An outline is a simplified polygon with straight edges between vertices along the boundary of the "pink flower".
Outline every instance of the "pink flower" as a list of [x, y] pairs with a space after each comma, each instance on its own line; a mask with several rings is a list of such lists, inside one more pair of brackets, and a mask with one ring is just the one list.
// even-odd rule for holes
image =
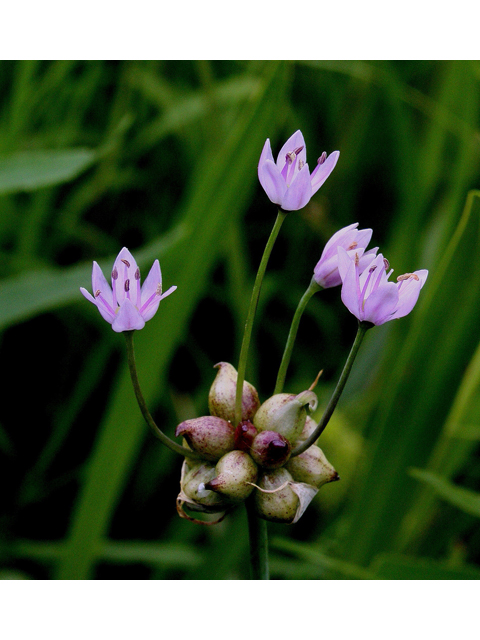
[[321, 288], [330, 288], [341, 284], [342, 282], [338, 268], [338, 255], [337, 251], [338, 247], [343, 247], [351, 258], [356, 254], [359, 256], [359, 272], [362, 273], [363, 269], [370, 263], [375, 256], [377, 248], [364, 252], [370, 241], [372, 234], [372, 229], [358, 230], [358, 223], [355, 223], [336, 232], [330, 239], [325, 246], [320, 259], [314, 270], [314, 280]]
[[402, 317], [410, 313], [417, 301], [421, 289], [426, 281], [428, 274], [428, 270], [422, 270], [399, 276], [396, 283], [387, 281], [393, 270], [388, 271], [389, 265], [381, 254], [374, 258], [361, 274], [358, 255], [351, 257], [343, 247], [338, 247], [339, 270], [343, 283], [341, 293], [342, 300], [351, 313], [356, 316], [359, 321], [380, 325], [388, 321]]
[[282, 148], [275, 163], [272, 153], [269, 139], [266, 140], [258, 165], [258, 174], [260, 182], [270, 200], [285, 211], [298, 210], [305, 206], [323, 184], [333, 170], [339, 157], [339, 151], [335, 151], [328, 156], [323, 152], [314, 171], [310, 174], [308, 165], [306, 161], [306, 150], [305, 143], [302, 133], [298, 130], [287, 141]]
[[111, 324], [114, 331], [119, 332], [143, 329], [146, 321], [151, 319], [157, 311], [160, 301], [178, 288], [173, 286], [162, 294], [162, 279], [159, 261], [155, 261], [141, 288], [140, 285], [140, 271], [135, 260], [130, 252], [124, 246], [116, 258], [111, 275], [112, 281], [112, 288], [111, 288], [98, 264], [93, 262], [92, 280], [93, 296], [84, 288], [80, 288], [81, 293], [96, 306], [104, 319]]

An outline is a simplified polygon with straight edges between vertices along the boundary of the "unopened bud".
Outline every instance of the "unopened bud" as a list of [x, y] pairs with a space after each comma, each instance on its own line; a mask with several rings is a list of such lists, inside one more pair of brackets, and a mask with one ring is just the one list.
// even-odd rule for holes
[[304, 452], [290, 459], [286, 464], [286, 468], [290, 473], [295, 481], [306, 483], [318, 488], [329, 482], [335, 481], [340, 479], [336, 471], [326, 458], [322, 450], [317, 445], [312, 445]]
[[257, 514], [263, 519], [274, 522], [287, 523], [291, 523], [294, 519], [300, 503], [299, 498], [288, 483], [293, 481], [291, 474], [284, 468], [280, 468], [272, 471], [265, 472], [262, 476], [259, 483], [260, 488], [255, 491], [255, 503]]
[[212, 416], [203, 416], [203, 417], [187, 420], [179, 424], [176, 429], [175, 433], [176, 437], [183, 436], [192, 450], [198, 453], [207, 460], [215, 462], [219, 460], [223, 455], [234, 448], [234, 429], [231, 423], [218, 417]]
[[307, 415], [306, 419], [305, 424], [300, 435], [296, 438], [295, 443], [296, 444], [307, 440], [317, 427], [317, 423], [312, 417]]
[[250, 454], [256, 463], [266, 469], [274, 469], [283, 465], [289, 458], [291, 451], [291, 446], [288, 440], [280, 434], [274, 431], [261, 431], [254, 439], [251, 446]]
[[183, 491], [188, 498], [197, 503], [207, 507], [221, 507], [224, 503], [221, 496], [210, 490], [206, 489], [205, 485], [216, 476], [215, 465], [208, 463], [202, 463], [194, 466], [185, 476], [183, 483]]
[[[211, 415], [220, 417], [235, 424], [235, 405], [237, 378], [237, 371], [232, 365], [226, 362], [221, 362], [214, 366], [219, 369], [216, 377], [210, 389], [209, 396], [209, 410]], [[242, 406], [242, 421], [247, 420], [252, 420], [260, 404], [258, 394], [255, 388], [249, 383], [244, 381], [243, 385]]]
[[242, 450], [240, 451], [250, 452], [251, 446], [254, 439], [258, 432], [252, 422], [248, 421], [244, 421], [239, 423], [235, 430], [235, 449]]
[[256, 414], [254, 422], [257, 429], [264, 431], [268, 430], [277, 432], [281, 434], [291, 442], [296, 440], [304, 428], [307, 415], [307, 408], [313, 410], [317, 407], [317, 396], [313, 391], [307, 390], [296, 396], [291, 394], [284, 393], [275, 395], [270, 398], [261, 405]]
[[257, 466], [249, 454], [238, 450], [234, 450], [229, 452], [220, 459], [216, 466], [216, 476], [207, 483], [206, 488], [210, 489], [220, 494], [233, 502], [243, 502], [250, 494], [254, 488], [253, 483], [257, 481], [258, 470]]

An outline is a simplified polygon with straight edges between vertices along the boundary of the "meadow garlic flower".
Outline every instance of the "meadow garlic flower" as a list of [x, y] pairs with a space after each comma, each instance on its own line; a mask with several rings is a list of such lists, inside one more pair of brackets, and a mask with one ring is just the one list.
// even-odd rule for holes
[[147, 321], [155, 315], [161, 300], [175, 291], [177, 287], [173, 285], [162, 295], [162, 279], [159, 261], [155, 260], [151, 269], [142, 286], [140, 284], [140, 271], [134, 258], [125, 246], [118, 255], [114, 263], [111, 275], [112, 288], [108, 283], [102, 271], [97, 262], [93, 261], [92, 280], [93, 297], [84, 287], [80, 288], [81, 293], [96, 306], [104, 319], [111, 324], [114, 331], [119, 332], [142, 329]]
[[343, 283], [341, 293], [342, 301], [352, 314], [361, 322], [368, 322], [374, 325], [381, 325], [388, 321], [402, 317], [411, 312], [418, 299], [420, 291], [429, 275], [427, 270], [421, 270], [399, 276], [396, 283], [388, 281], [393, 270], [389, 270], [389, 262], [380, 254], [374, 258], [361, 274], [359, 265], [360, 261], [358, 253], [352, 258], [343, 247], [338, 247], [339, 270]]
[[359, 257], [359, 272], [361, 273], [376, 255], [377, 248], [364, 252], [371, 239], [372, 233], [372, 229], [357, 230], [358, 223], [354, 223], [337, 231], [329, 240], [325, 246], [320, 259], [315, 267], [313, 278], [318, 285], [323, 288], [330, 288], [341, 284], [342, 282], [338, 268], [338, 255], [337, 251], [338, 247], [343, 247], [352, 258], [356, 253]]
[[270, 200], [284, 211], [298, 210], [304, 207], [323, 184], [333, 170], [339, 157], [339, 151], [335, 151], [328, 156], [324, 151], [319, 159], [316, 167], [311, 175], [306, 160], [306, 147], [302, 133], [298, 129], [287, 141], [282, 147], [275, 163], [273, 156], [269, 139], [266, 140], [258, 165], [258, 176], [261, 184]]

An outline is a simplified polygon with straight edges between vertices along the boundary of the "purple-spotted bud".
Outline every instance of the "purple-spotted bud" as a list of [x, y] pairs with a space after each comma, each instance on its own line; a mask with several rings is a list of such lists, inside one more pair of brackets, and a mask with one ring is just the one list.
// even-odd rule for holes
[[286, 464], [286, 468], [290, 473], [295, 481], [309, 484], [317, 488], [319, 488], [325, 484], [340, 479], [338, 474], [331, 464], [327, 460], [322, 450], [317, 445], [312, 445], [304, 452], [290, 459]]
[[257, 481], [258, 470], [257, 466], [249, 454], [238, 450], [234, 450], [229, 452], [220, 459], [216, 466], [216, 476], [207, 483], [205, 487], [236, 503], [243, 501], [250, 495], [254, 488], [253, 483]]
[[248, 421], [244, 421], [239, 423], [235, 430], [235, 449], [242, 450], [240, 451], [250, 452], [251, 446], [254, 439], [258, 432], [252, 422]]
[[289, 484], [294, 482], [291, 474], [284, 468], [280, 468], [274, 470], [265, 472], [260, 479], [259, 484], [255, 492], [255, 505], [257, 513], [263, 519], [274, 522], [287, 523], [293, 522], [300, 504], [299, 497], [293, 490]]
[[314, 410], [317, 405], [317, 396], [313, 391], [307, 390], [296, 396], [291, 394], [283, 393], [274, 395], [262, 404], [255, 415], [254, 423], [257, 429], [261, 431], [275, 431], [281, 434], [291, 442], [295, 441], [301, 433], [305, 425], [307, 414], [307, 409]]
[[261, 431], [254, 439], [251, 446], [250, 454], [256, 463], [262, 467], [268, 469], [275, 469], [285, 464], [289, 457], [291, 452], [291, 446], [288, 440], [280, 434], [274, 431]]
[[[236, 395], [237, 373], [236, 369], [230, 364], [226, 362], [221, 362], [214, 366], [219, 369], [216, 377], [210, 389], [208, 402], [211, 415], [220, 417], [235, 424], [235, 401]], [[260, 404], [258, 394], [255, 388], [249, 383], [245, 381], [243, 384], [242, 407], [242, 421], [247, 420], [252, 420]]]
[[175, 433], [176, 437], [183, 436], [191, 449], [198, 453], [207, 460], [215, 462], [219, 460], [223, 455], [234, 448], [235, 439], [234, 436], [234, 428], [232, 424], [223, 419], [213, 416], [204, 416], [199, 418], [187, 420], [179, 424], [176, 429]]
[[307, 415], [304, 427], [303, 427], [302, 431], [295, 441], [295, 444], [297, 444], [304, 441], [314, 432], [317, 427], [317, 423], [312, 417]]
[[183, 491], [189, 499], [198, 504], [208, 507], [217, 507], [222, 508], [225, 502], [221, 496], [212, 491], [205, 488], [206, 483], [213, 479], [216, 474], [215, 465], [208, 463], [201, 463], [194, 466], [185, 476], [183, 480]]

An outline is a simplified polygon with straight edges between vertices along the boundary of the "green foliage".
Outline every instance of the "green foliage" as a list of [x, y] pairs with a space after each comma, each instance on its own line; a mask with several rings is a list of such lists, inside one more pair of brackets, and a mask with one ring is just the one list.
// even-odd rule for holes
[[[290, 322], [326, 240], [336, 230], [355, 221], [374, 230], [372, 246], [379, 246], [398, 274], [426, 267], [431, 273], [413, 314], [368, 332], [338, 409], [319, 443], [343, 480], [323, 487], [300, 521], [294, 526], [270, 525], [273, 579], [478, 579], [480, 558], [478, 523], [480, 404], [480, 301], [479, 82], [478, 63], [465, 61], [343, 62], [123, 61], [2, 62], [0, 139], [0, 350], [5, 377], [0, 415], [0, 466], [4, 488], [1, 513], [0, 579], [243, 579], [248, 577], [247, 521], [241, 508], [215, 527], [202, 527], [179, 518], [175, 509], [181, 461], [152, 438], [139, 413], [129, 381], [122, 341], [80, 295], [79, 286], [89, 287], [92, 259], [108, 270], [122, 245], [132, 250], [145, 274], [154, 258], [160, 259], [165, 287], [179, 286], [135, 339], [141, 386], [157, 421], [171, 438], [179, 421], [207, 413], [208, 390], [218, 361], [237, 363], [251, 286], [277, 211], [257, 184], [256, 165], [267, 136], [275, 150], [298, 127], [305, 135], [310, 166], [324, 149], [342, 151], [336, 170], [304, 211], [288, 214], [274, 249], [260, 298], [247, 372], [264, 400], [272, 393]], [[324, 369], [317, 388], [321, 416], [352, 343], [357, 325], [334, 289], [315, 295], [304, 313], [285, 388], [299, 394]]]

